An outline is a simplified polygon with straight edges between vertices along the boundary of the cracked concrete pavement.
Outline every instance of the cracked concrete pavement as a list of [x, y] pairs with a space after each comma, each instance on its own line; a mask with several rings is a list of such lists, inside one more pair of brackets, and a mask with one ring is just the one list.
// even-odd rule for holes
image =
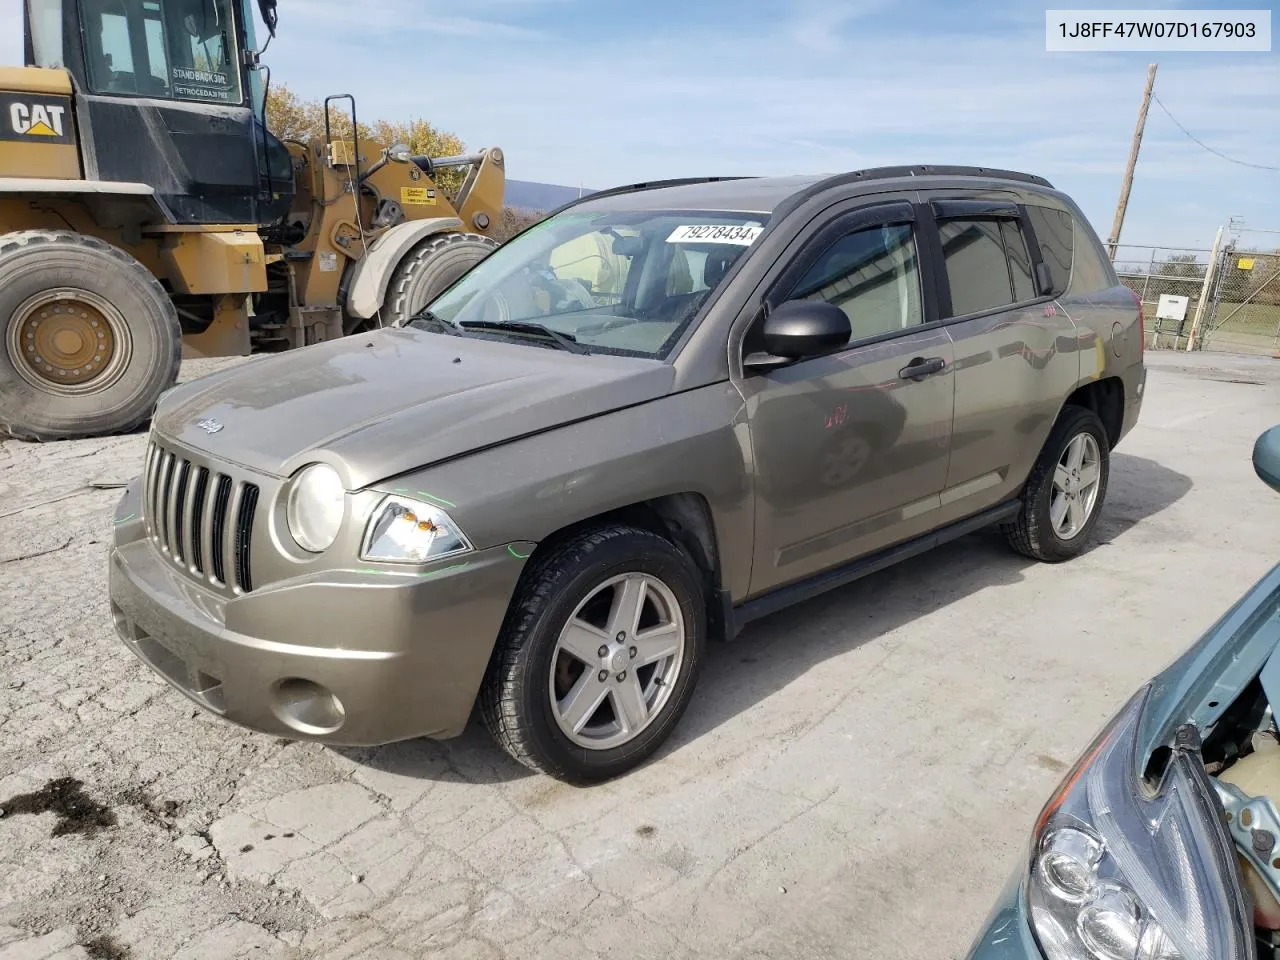
[[[0, 442], [0, 808], [0, 960], [296, 958], [734, 958], [962, 956], [1009, 871], [1019, 862], [1033, 817], [1067, 766], [1135, 687], [1176, 655], [1273, 562], [1280, 500], [1254, 477], [1248, 460], [1254, 437], [1280, 417], [1280, 361], [1205, 355], [1150, 354], [1149, 395], [1141, 423], [1116, 454], [1097, 547], [1072, 563], [1050, 568], [1011, 555], [993, 535], [979, 534], [751, 626], [737, 643], [713, 647], [694, 702], [669, 744], [651, 764], [613, 783], [582, 790], [529, 774], [499, 751], [475, 723], [459, 740], [337, 750], [250, 733], [199, 712], [135, 661], [113, 635], [104, 597], [106, 545], [119, 484], [140, 470], [143, 435], [46, 445]], [[186, 378], [211, 369], [207, 362], [186, 365]]]

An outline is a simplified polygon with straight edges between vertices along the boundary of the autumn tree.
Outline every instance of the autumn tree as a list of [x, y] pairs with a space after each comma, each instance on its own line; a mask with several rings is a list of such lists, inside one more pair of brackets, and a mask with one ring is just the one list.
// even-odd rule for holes
[[[455, 134], [443, 131], [421, 118], [414, 118], [407, 121], [376, 120], [371, 124], [359, 122], [360, 139], [370, 139], [386, 147], [399, 143], [407, 144], [414, 154], [435, 157], [453, 156], [465, 153], [465, 143]], [[323, 138], [325, 134], [325, 114], [323, 101], [301, 98], [284, 84], [273, 84], [266, 105], [267, 125], [273, 134], [284, 140], [306, 141]], [[334, 137], [351, 137], [350, 117], [344, 108], [349, 105], [344, 101], [336, 101], [330, 108], [330, 127]], [[462, 186], [466, 168], [450, 168], [438, 171], [436, 181], [445, 192], [452, 195]]]
[[504, 243], [517, 234], [539, 222], [546, 216], [542, 213], [524, 210], [506, 206], [503, 210], [498, 223], [491, 236], [500, 243]]

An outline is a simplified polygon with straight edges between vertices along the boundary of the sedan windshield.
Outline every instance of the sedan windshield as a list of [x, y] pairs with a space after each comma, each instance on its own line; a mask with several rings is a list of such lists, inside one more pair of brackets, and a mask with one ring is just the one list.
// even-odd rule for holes
[[546, 337], [575, 344], [584, 351], [665, 358], [733, 264], [760, 234], [767, 218], [764, 214], [649, 211], [584, 212], [571, 210], [538, 224], [498, 249], [430, 304], [422, 314], [476, 334], [537, 337], [539, 327]]

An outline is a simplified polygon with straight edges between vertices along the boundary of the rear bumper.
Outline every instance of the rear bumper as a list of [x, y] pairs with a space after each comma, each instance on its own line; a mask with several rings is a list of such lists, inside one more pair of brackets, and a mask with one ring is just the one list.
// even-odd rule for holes
[[372, 745], [421, 736], [454, 737], [464, 729], [524, 561], [504, 546], [476, 552], [412, 574], [386, 569], [333, 570], [272, 584], [232, 599], [206, 590], [158, 551], [144, 531], [136, 481], [121, 500], [109, 562], [110, 607], [116, 630], [134, 654], [200, 707], [250, 729], [283, 737], [350, 745]]
[[1120, 439], [1123, 439], [1136, 424], [1139, 418], [1144, 397], [1147, 377], [1147, 369], [1143, 363], [1135, 363], [1120, 375], [1124, 386], [1124, 411]]

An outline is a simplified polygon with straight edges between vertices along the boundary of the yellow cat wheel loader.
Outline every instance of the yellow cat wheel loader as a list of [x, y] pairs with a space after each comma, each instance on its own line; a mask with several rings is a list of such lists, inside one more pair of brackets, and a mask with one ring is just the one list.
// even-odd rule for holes
[[[257, 17], [274, 37], [278, 19], [273, 0], [24, 0], [25, 67], [0, 67], [0, 436], [48, 440], [128, 432], [148, 420], [159, 396], [175, 382], [181, 358], [230, 356], [302, 346], [405, 319], [495, 248], [505, 186], [504, 157], [497, 147], [460, 157], [415, 157], [407, 146], [357, 139], [355, 99], [346, 94], [325, 99], [325, 135], [308, 142], [279, 140], [265, 126], [269, 78], [255, 39]], [[438, 170], [463, 168], [466, 176], [451, 197], [437, 185]]]

